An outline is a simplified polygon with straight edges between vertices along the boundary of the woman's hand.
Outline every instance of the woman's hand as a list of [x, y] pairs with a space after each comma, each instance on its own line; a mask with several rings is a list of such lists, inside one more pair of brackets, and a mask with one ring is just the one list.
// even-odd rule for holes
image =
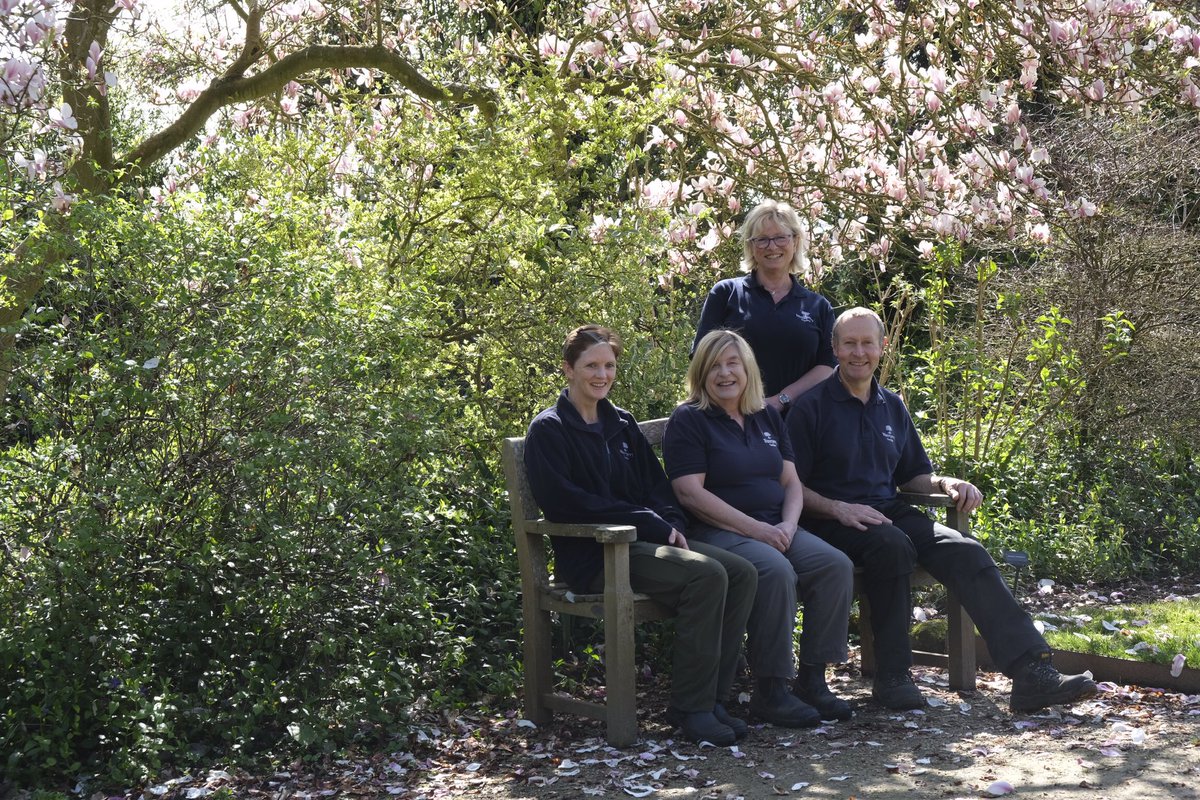
[[784, 553], [790, 545], [795, 532], [794, 524], [789, 532], [785, 523], [773, 525], [763, 522], [758, 522], [749, 530], [748, 537], [765, 543]]
[[673, 528], [669, 535], [667, 545], [678, 547], [689, 551], [690, 549], [684, 534]]

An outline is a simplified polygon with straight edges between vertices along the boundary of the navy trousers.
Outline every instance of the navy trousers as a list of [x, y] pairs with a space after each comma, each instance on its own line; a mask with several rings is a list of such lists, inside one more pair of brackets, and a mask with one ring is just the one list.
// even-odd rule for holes
[[926, 514], [898, 499], [877, 508], [893, 523], [871, 526], [865, 531], [847, 527], [831, 519], [804, 518], [805, 527], [846, 554], [864, 570], [863, 589], [870, 604], [878, 671], [882, 674], [906, 671], [913, 664], [909, 632], [912, 606], [910, 576], [918, 563], [942, 584], [955, 591], [981, 634], [996, 665], [1010, 677], [1026, 655], [1049, 650], [1048, 644], [1010, 592], [992, 558], [979, 542], [929, 518]]

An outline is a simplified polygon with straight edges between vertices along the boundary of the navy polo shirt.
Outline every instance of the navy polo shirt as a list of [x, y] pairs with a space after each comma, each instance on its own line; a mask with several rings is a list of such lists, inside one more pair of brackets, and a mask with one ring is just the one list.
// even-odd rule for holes
[[721, 409], [714, 407], [703, 411], [692, 405], [682, 403], [673, 411], [664, 434], [662, 449], [668, 477], [673, 480], [686, 475], [705, 474], [704, 487], [731, 506], [757, 520], [776, 525], [782, 520], [782, 507], [785, 493], [780, 481], [784, 460], [793, 461], [794, 457], [781, 416], [771, 407], [744, 417], [744, 427], [740, 426]]
[[796, 466], [800, 479], [810, 488], [829, 499], [879, 506], [895, 498], [898, 486], [921, 474], [932, 474], [932, 466], [905, 405], [899, 396], [881, 387], [872, 379], [870, 403], [864, 403], [848, 392], [836, 372], [797, 399], [787, 417], [787, 428], [796, 452]]
[[758, 363], [767, 396], [773, 396], [817, 365], [835, 366], [837, 362], [832, 352], [832, 328], [834, 317], [832, 306], [826, 298], [806, 288], [792, 275], [792, 290], [777, 303], [773, 301], [769, 291], [760, 284], [757, 271], [745, 276], [720, 281], [711, 290], [704, 304], [692, 350], [704, 335], [715, 329], [724, 328], [738, 331], [749, 343]]

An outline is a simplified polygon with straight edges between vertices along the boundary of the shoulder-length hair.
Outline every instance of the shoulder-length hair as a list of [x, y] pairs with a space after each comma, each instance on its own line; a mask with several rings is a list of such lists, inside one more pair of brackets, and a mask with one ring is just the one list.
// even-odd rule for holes
[[706, 380], [711, 370], [729, 346], [735, 347], [743, 365], [746, 376], [745, 388], [739, 400], [739, 413], [752, 414], [766, 407], [762, 379], [753, 351], [744, 338], [734, 331], [717, 328], [705, 335], [696, 346], [686, 377], [688, 396], [684, 401], [704, 411], [717, 405], [706, 388]]
[[761, 229], [767, 221], [772, 221], [794, 235], [795, 248], [790, 272], [797, 275], [807, 275], [810, 270], [808, 256], [808, 233], [807, 229], [792, 206], [783, 202], [769, 199], [761, 202], [750, 211], [743, 222], [740, 232], [743, 244], [742, 270], [747, 273], [755, 270], [753, 239], [759, 236]]

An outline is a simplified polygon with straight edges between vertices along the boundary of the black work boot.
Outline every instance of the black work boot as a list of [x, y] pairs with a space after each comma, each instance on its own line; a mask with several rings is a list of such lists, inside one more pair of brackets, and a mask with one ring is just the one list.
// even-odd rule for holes
[[854, 714], [848, 702], [836, 696], [827, 686], [825, 665], [801, 664], [797, 677], [791, 690], [800, 700], [816, 709], [822, 720], [849, 720]]
[[925, 704], [925, 698], [907, 671], [896, 673], [881, 673], [877, 675], [873, 683], [872, 696], [875, 701], [886, 708], [894, 710], [909, 710], [923, 708]]
[[750, 702], [750, 710], [757, 717], [773, 725], [794, 728], [814, 727], [820, 723], [820, 715], [814, 708], [803, 702], [789, 691], [786, 678], [764, 678], [756, 680], [756, 687]]
[[720, 702], [714, 705], [713, 713], [716, 719], [721, 723], [731, 728], [739, 741], [748, 735], [749, 730], [749, 726], [744, 720], [731, 716]]
[[1052, 664], [1051, 652], [1034, 653], [1018, 667], [1013, 677], [1013, 686], [1010, 698], [1010, 710], [1015, 712], [1036, 710], [1052, 705], [1070, 703], [1094, 695], [1097, 690], [1095, 682], [1086, 675], [1062, 675]]
[[669, 707], [666, 716], [668, 721], [680, 729], [684, 738], [694, 743], [707, 742], [719, 746], [729, 746], [735, 744], [738, 738], [732, 728], [718, 720], [712, 711], [704, 712], [685, 712]]

